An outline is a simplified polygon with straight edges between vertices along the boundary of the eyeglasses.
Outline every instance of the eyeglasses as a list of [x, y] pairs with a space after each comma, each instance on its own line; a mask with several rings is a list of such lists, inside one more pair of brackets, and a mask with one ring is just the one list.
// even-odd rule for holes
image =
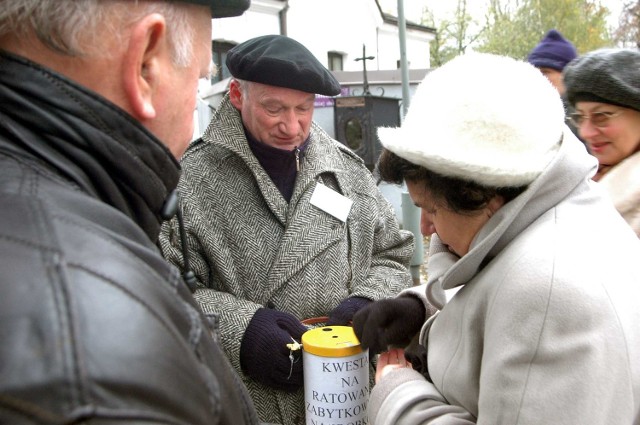
[[576, 127], [580, 127], [586, 120], [590, 121], [592, 125], [598, 128], [603, 128], [609, 125], [609, 120], [622, 114], [625, 110], [619, 110], [615, 112], [601, 111], [597, 112], [593, 112], [589, 114], [573, 113], [569, 115], [569, 119]]

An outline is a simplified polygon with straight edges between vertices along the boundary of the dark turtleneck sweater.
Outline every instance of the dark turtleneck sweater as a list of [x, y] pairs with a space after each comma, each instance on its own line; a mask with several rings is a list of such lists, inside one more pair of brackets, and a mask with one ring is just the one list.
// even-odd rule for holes
[[250, 149], [266, 172], [270, 177], [285, 199], [289, 202], [293, 193], [296, 177], [306, 148], [309, 142], [309, 138], [306, 139], [303, 144], [292, 150], [286, 150], [273, 147], [266, 144], [255, 139], [245, 128], [245, 133]]

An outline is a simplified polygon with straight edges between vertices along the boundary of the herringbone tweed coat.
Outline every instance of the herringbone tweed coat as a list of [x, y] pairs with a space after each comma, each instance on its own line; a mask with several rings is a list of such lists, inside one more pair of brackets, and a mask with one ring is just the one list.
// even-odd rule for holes
[[[407, 267], [413, 252], [413, 235], [399, 229], [392, 207], [377, 189], [374, 179], [362, 160], [337, 141], [333, 140], [316, 124], [312, 124], [310, 142], [303, 157], [291, 200], [288, 204], [252, 153], [247, 142], [239, 114], [226, 96], [203, 137], [191, 145], [182, 159], [183, 173], [179, 184], [191, 263], [200, 287], [195, 294], [205, 313], [219, 316], [222, 344], [233, 365], [243, 377], [262, 421], [271, 423], [296, 424], [304, 422], [303, 389], [293, 394], [274, 390], [252, 381], [241, 373], [239, 351], [244, 332], [255, 311], [269, 303], [277, 309], [291, 313], [300, 319], [326, 315], [348, 296], [360, 296], [374, 300], [391, 297], [412, 284]], [[309, 201], [317, 182], [321, 182], [354, 201], [346, 224], [312, 205]], [[166, 257], [181, 268], [183, 262], [177, 221], [166, 222], [161, 235], [161, 246]], [[265, 358], [264, 368], [269, 368], [269, 359]]]

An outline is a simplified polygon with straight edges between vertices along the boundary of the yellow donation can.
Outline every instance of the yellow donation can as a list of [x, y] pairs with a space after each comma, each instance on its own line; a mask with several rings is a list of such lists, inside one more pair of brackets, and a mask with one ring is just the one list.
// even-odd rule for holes
[[367, 406], [369, 395], [369, 365], [368, 350], [363, 350], [351, 327], [345, 326], [326, 326], [309, 330], [302, 335], [305, 408], [307, 425], [368, 425]]

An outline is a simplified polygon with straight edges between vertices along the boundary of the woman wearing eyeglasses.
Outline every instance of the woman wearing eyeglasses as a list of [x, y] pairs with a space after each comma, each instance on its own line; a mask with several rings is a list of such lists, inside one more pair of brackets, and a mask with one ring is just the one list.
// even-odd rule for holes
[[590, 153], [598, 159], [599, 165], [598, 170], [593, 179], [601, 184], [609, 194], [617, 210], [640, 238], [640, 51], [628, 49], [601, 49], [586, 54], [571, 62], [564, 70], [564, 82], [567, 89], [567, 97], [577, 111], [570, 116], [583, 140], [587, 143]]

